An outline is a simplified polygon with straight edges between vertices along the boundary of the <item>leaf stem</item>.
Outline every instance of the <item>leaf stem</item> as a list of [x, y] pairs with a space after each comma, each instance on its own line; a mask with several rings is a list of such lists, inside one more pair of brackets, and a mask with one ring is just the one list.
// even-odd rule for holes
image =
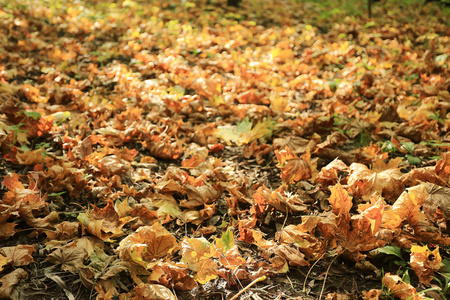
[[249, 284], [243, 289], [230, 299], [230, 300], [234, 300], [238, 298], [238, 297], [252, 286], [258, 282], [260, 281], [264, 281], [266, 278], [266, 276], [264, 275], [260, 277], [259, 277], [253, 281]]

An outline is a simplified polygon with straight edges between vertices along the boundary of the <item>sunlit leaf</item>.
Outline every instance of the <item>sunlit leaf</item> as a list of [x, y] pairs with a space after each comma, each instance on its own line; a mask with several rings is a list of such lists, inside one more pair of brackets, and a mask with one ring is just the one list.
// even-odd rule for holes
[[118, 248], [120, 258], [128, 261], [137, 263], [145, 267], [154, 260], [161, 258], [172, 253], [177, 249], [178, 245], [174, 236], [169, 232], [159, 223], [155, 223], [151, 226], [145, 226], [141, 227], [134, 233], [122, 240]]
[[180, 244], [180, 249], [182, 256], [182, 261], [186, 263], [189, 269], [196, 272], [195, 278], [199, 283], [203, 284], [218, 277], [218, 269], [217, 265], [212, 258], [213, 258], [216, 252], [214, 245], [209, 243], [206, 239], [202, 238], [184, 238]]

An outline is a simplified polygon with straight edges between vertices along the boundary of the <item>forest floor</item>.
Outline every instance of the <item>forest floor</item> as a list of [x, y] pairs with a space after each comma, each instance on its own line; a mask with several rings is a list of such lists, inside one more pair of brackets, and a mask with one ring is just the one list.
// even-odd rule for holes
[[244, 0], [240, 8], [226, 7], [226, 0], [186, 1], [0, 0], [0, 299], [386, 299], [446, 299], [450, 278], [450, 134], [450, 44], [449, 9], [438, 3], [388, 0], [373, 4], [373, 18], [367, 18], [366, 1], [346, 0], [338, 1]]

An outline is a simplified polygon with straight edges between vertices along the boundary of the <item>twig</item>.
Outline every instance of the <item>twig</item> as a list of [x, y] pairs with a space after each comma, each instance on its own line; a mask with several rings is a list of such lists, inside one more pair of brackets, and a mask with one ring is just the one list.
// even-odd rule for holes
[[324, 280], [321, 291], [319, 298], [319, 300], [322, 298], [323, 293], [325, 286], [328, 274], [332, 264], [333, 264], [334, 260], [336, 259], [338, 255], [336, 255], [331, 262], [327, 269]]
[[325, 251], [320, 258], [314, 262], [314, 263], [308, 271], [308, 273], [306, 275], [303, 286], [303, 291], [301, 292], [305, 293], [306, 291], [306, 283], [310, 273], [314, 267], [323, 257], [326, 253]]
[[234, 300], [238, 298], [238, 297], [252, 286], [257, 283], [257, 282], [262, 281], [266, 279], [266, 276], [264, 275], [256, 279], [249, 284], [243, 289], [230, 299], [230, 300]]

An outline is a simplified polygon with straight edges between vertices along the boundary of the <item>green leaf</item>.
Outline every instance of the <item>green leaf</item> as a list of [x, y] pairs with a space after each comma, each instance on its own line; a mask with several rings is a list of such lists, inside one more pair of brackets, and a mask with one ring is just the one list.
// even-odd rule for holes
[[446, 272], [450, 272], [450, 260], [448, 259], [443, 259], [442, 261], [442, 265], [444, 265], [446, 269]]
[[59, 196], [66, 193], [66, 191], [63, 191], [61, 192], [48, 194], [49, 197], [54, 197]]
[[416, 165], [421, 164], [422, 160], [419, 158], [409, 154], [407, 154], [406, 157], [409, 163], [409, 164], [414, 165]]
[[402, 279], [405, 283], [410, 284], [410, 278], [408, 270], [405, 270], [403, 274]]
[[234, 239], [233, 234], [231, 230], [227, 230], [227, 231], [223, 233], [221, 239], [220, 239], [222, 243], [224, 252], [225, 252], [231, 249], [234, 245]]
[[42, 115], [38, 112], [32, 111], [34, 112], [24, 112], [25, 116], [33, 118], [35, 120], [39, 119], [41, 116]]
[[390, 255], [394, 255], [402, 259], [403, 261], [403, 258], [401, 254], [401, 250], [399, 247], [391, 245], [388, 245], [377, 249], [378, 254], [379, 253], [382, 253]]
[[252, 123], [247, 116], [242, 121], [237, 124], [237, 132], [241, 133], [244, 132], [248, 132], [250, 131], [252, 127]]
[[413, 142], [404, 142], [406, 143], [401, 143], [402, 147], [407, 151], [411, 153], [413, 153], [415, 145]]

